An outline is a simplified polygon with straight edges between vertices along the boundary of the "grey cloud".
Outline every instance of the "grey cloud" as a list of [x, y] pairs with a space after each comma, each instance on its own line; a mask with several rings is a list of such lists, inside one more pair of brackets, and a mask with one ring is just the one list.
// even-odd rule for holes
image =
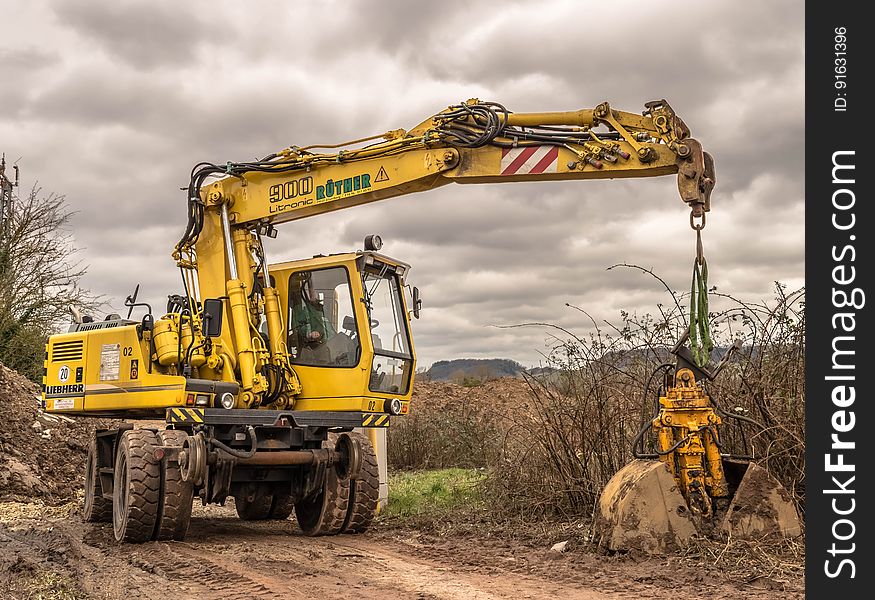
[[[7, 118], [17, 116], [26, 104], [29, 87], [45, 75], [45, 71], [59, 64], [60, 58], [57, 53], [34, 47], [0, 47], [0, 96], [0, 103]], [[0, 38], [0, 43], [6, 41]]]
[[0, 48], [0, 75], [5, 80], [9, 77], [14, 77], [21, 74], [43, 69], [58, 63], [60, 59], [57, 53], [48, 51], [37, 47], [17, 48]]
[[185, 103], [172, 85], [162, 81], [126, 73], [109, 78], [103, 70], [107, 65], [97, 65], [93, 70], [76, 72], [46, 88], [34, 97], [25, 115], [27, 119], [69, 122], [91, 127], [105, 127], [120, 125], [133, 130], [160, 127], [165, 118], [173, 119], [172, 115], [184, 112]]
[[[0, 79], [3, 83], [3, 92], [18, 91], [27, 93], [27, 87], [45, 75], [46, 70], [58, 65], [61, 59], [57, 53], [36, 47], [23, 47], [19, 48], [0, 46]], [[8, 111], [14, 107], [9, 105], [4, 105], [5, 110]], [[0, 43], [6, 41], [0, 38]]]
[[[800, 33], [803, 15], [794, 2], [787, 0], [746, 7], [744, 11], [730, 3], [676, 2], [669, 17], [662, 7], [633, 7], [627, 4], [602, 5], [598, 14], [583, 10], [580, 2], [541, 2], [535, 12], [523, 3], [503, 3], [502, 10], [489, 14], [468, 3], [441, 5], [428, 9], [415, 3], [383, 2], [381, 11], [372, 3], [358, 4], [356, 17], [343, 22], [369, 33], [361, 41], [374, 43], [425, 69], [433, 77], [496, 85], [529, 73], [549, 74], [573, 85], [583, 85], [597, 95], [618, 87], [624, 90], [644, 89], [645, 94], [669, 90], [673, 80], [684, 84], [685, 97], [700, 105], [695, 95], [712, 93], [714, 83], [724, 89], [730, 78], [749, 75], [753, 66], [758, 73], [779, 72], [801, 52]], [[701, 85], [697, 88], [689, 85], [691, 77]], [[406, 29], [412, 35], [398, 35]]]
[[[190, 9], [187, 3], [160, 1], [140, 2], [128, 0], [116, 0], [110, 3], [97, 1], [55, 2], [53, 8], [60, 23], [74, 30], [84, 38], [95, 43], [110, 57], [138, 69], [153, 69], [163, 66], [177, 67], [195, 61], [198, 45], [214, 31], [206, 15]], [[222, 36], [227, 40], [227, 29]]]
[[[802, 14], [792, 2], [774, 2], [745, 7], [743, 12], [730, 3], [680, 3], [673, 10], [672, 26], [662, 22], [666, 17], [661, 11], [645, 10], [630, 15], [628, 4], [605, 8], [600, 24], [588, 22], [578, 3], [544, 3], [543, 11], [521, 20], [526, 13], [507, 8], [490, 19], [468, 19], [468, 27], [458, 27], [453, 18], [437, 20], [429, 39], [439, 39], [442, 52], [426, 52], [416, 38], [397, 35], [397, 30], [376, 24], [372, 31], [384, 45], [396, 44], [399, 57], [436, 78], [489, 86], [517, 95], [517, 82], [533, 75], [546, 79], [546, 87], [528, 92], [543, 107], [544, 90], [566, 102], [593, 103], [608, 99], [618, 108], [637, 110], [643, 98], [667, 97], [718, 160], [723, 190], [735, 189], [740, 174], [765, 163], [789, 173], [801, 161], [803, 105], [802, 98]], [[356, 23], [368, 22], [376, 12], [362, 10]], [[649, 29], [665, 26], [659, 35], [647, 35]], [[611, 18], [622, 19], [624, 36]], [[711, 123], [712, 131], [703, 130], [702, 123]], [[523, 105], [514, 110], [531, 110]]]

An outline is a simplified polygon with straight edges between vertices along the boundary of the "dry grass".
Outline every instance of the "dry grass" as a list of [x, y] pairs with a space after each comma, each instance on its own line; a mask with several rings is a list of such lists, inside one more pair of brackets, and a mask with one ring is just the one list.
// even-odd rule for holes
[[799, 539], [783, 540], [763, 540], [745, 541], [729, 539], [725, 541], [717, 541], [704, 538], [696, 538], [688, 548], [674, 558], [685, 567], [716, 567], [730, 579], [748, 584], [763, 581], [771, 587], [790, 586], [804, 579], [804, 543]]
[[403, 418], [394, 420], [388, 443], [387, 451], [390, 468], [397, 470], [420, 470], [454, 468], [469, 469], [487, 467], [497, 461], [501, 451], [501, 431], [500, 414], [496, 413], [494, 403], [482, 403], [470, 401], [470, 397], [477, 394], [476, 386], [433, 383], [426, 388], [418, 385], [416, 389], [411, 413]]
[[[429, 394], [460, 395], [462, 401], [437, 402], [431, 397], [413, 407], [415, 419], [394, 423], [390, 439], [390, 465], [403, 468], [487, 467], [477, 506], [417, 516], [416, 526], [445, 535], [451, 533], [495, 536], [538, 547], [567, 539], [570, 551], [596, 551], [588, 541], [592, 514], [604, 484], [632, 458], [631, 443], [643, 424], [653, 416], [663, 378], [658, 367], [673, 360], [669, 350], [688, 325], [682, 297], [671, 293], [671, 303], [658, 306], [655, 316], [622, 313], [619, 324], [595, 324], [594, 333], [584, 337], [548, 324], [536, 324], [555, 333], [555, 346], [545, 362], [557, 370], [548, 375], [504, 386], [515, 394], [515, 401], [488, 402], [500, 387], [498, 381], [467, 389], [432, 390]], [[757, 423], [726, 418], [721, 434], [724, 446], [739, 454], [750, 454], [785, 486], [804, 515], [805, 353], [804, 289], [791, 292], [777, 284], [773, 300], [753, 304], [711, 292], [725, 307], [710, 315], [716, 347], [725, 348], [740, 339], [743, 346], [715, 381], [706, 384], [709, 395], [725, 413], [742, 414]], [[804, 539], [747, 541], [698, 539], [683, 552], [665, 557], [667, 571], [700, 572], [776, 592], [799, 589], [804, 576]], [[645, 451], [653, 442], [645, 439]]]
[[86, 600], [90, 597], [80, 589], [77, 583], [68, 577], [49, 570], [30, 565], [22, 566], [18, 577], [11, 582], [6, 590], [7, 598], [16, 598], [42, 600]]

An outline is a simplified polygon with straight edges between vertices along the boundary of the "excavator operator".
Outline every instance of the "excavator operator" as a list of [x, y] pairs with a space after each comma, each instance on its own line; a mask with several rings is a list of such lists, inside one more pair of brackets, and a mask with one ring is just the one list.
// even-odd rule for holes
[[306, 349], [315, 353], [326, 339], [332, 336], [331, 326], [325, 315], [325, 307], [313, 285], [312, 273], [307, 272], [293, 274], [290, 283], [290, 296], [289, 300], [290, 318], [290, 335], [289, 346], [299, 349], [299, 354]]

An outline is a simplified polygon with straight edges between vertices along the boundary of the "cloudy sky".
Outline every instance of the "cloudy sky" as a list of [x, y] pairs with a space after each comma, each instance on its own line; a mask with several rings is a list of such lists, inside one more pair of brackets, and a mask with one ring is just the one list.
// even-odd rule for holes
[[[467, 0], [276, 2], [1, 0], [0, 5], [0, 148], [11, 162], [21, 157], [22, 189], [38, 181], [43, 190], [65, 194], [76, 215], [73, 232], [89, 271], [84, 283], [120, 312], [123, 299], [139, 281], [146, 296], [159, 306], [179, 288], [179, 276], [169, 255], [184, 226], [184, 187], [191, 167], [198, 161], [247, 160], [287, 146], [332, 143], [414, 125], [448, 105], [473, 97], [497, 101], [517, 112], [586, 109], [608, 99], [613, 107], [638, 113], [648, 100], [666, 98], [715, 158], [718, 180], [704, 237], [713, 285], [748, 300], [767, 299], [776, 279], [794, 287], [803, 284], [803, 10], [799, 2], [703, 2], [585, 2], [570, 0], [487, 3]], [[365, 233], [381, 233], [385, 252], [414, 265], [410, 280], [421, 288], [426, 309], [413, 327], [421, 365], [458, 357], [509, 357], [534, 366], [551, 342], [543, 329], [493, 327], [545, 320], [585, 334], [588, 319], [564, 304], [578, 305], [600, 319], [615, 319], [621, 309], [646, 313], [668, 299], [655, 280], [627, 270], [604, 270], [623, 261], [653, 268], [676, 289], [688, 289], [694, 240], [673, 176], [644, 180], [452, 186], [285, 225], [268, 251], [275, 261], [358, 248]]]

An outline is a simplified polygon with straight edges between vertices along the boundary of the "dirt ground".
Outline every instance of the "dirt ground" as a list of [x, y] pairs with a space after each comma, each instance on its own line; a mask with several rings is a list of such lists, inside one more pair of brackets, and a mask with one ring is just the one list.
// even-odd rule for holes
[[111, 526], [82, 523], [77, 503], [53, 508], [35, 503], [0, 503], [0, 590], [5, 590], [4, 598], [208, 599], [305, 598], [328, 596], [339, 599], [432, 599], [555, 598], [590, 600], [606, 598], [677, 598], [680, 589], [685, 598], [802, 598], [802, 590], [790, 583], [761, 578], [736, 584], [712, 577], [711, 568], [692, 573], [671, 559], [642, 559], [607, 557], [578, 552], [557, 553], [546, 548], [532, 548], [505, 541], [458, 536], [435, 537], [379, 524], [368, 534], [317, 538], [304, 537], [293, 522], [242, 522], [236, 516], [233, 506], [204, 508], [197, 506], [186, 542], [153, 542], [140, 545], [118, 545], [113, 541]]

